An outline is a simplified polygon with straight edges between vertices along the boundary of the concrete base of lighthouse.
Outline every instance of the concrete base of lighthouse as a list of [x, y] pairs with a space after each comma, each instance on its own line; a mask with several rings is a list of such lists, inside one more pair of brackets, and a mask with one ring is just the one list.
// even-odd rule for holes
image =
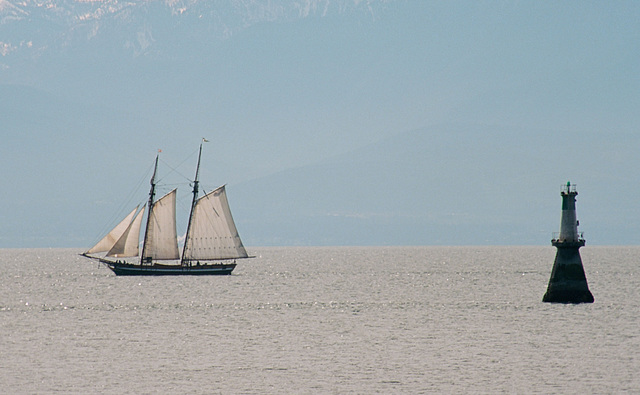
[[579, 248], [584, 246], [584, 240], [572, 242], [553, 240], [552, 243], [557, 248], [557, 252], [547, 290], [543, 298], [543, 302], [558, 303], [593, 303], [594, 299], [588, 287], [587, 281], [579, 252]]

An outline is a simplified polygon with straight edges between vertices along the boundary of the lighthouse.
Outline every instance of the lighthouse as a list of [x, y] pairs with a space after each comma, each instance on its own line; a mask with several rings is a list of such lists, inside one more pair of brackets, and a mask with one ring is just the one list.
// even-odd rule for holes
[[556, 255], [547, 290], [543, 298], [543, 302], [558, 303], [593, 303], [594, 299], [588, 287], [587, 281], [579, 252], [579, 248], [585, 245], [585, 240], [579, 232], [575, 204], [577, 193], [575, 185], [569, 182], [561, 188], [562, 203], [562, 212], [560, 232], [557, 238], [552, 238], [552, 245], [557, 248]]

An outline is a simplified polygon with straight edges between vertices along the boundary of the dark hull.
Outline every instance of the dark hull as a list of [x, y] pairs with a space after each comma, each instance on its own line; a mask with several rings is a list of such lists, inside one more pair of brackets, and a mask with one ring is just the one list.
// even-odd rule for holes
[[186, 275], [229, 275], [237, 265], [235, 263], [225, 264], [213, 264], [196, 266], [158, 265], [160, 264], [148, 265], [143, 265], [127, 264], [101, 260], [104, 263], [117, 275], [128, 276], [163, 276]]

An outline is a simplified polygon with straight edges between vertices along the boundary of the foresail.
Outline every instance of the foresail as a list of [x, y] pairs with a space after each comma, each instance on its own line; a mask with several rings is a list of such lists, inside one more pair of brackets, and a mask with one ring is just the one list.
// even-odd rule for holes
[[187, 233], [189, 238], [185, 241], [184, 260], [209, 260], [243, 258], [249, 257], [239, 236], [231, 214], [224, 185], [199, 199], [195, 205], [191, 226]]
[[109, 251], [106, 256], [113, 257], [133, 257], [139, 255], [139, 237], [142, 219], [146, 207], [143, 207], [120, 238]]
[[176, 188], [155, 202], [149, 214], [149, 218], [144, 248], [143, 247], [144, 254], [143, 259], [150, 258], [154, 260], [174, 260], [179, 259], [179, 254], [177, 242], [176, 221]]
[[84, 253], [91, 254], [109, 251], [121, 237], [130, 225], [135, 214], [139, 207], [137, 207], [130, 213], [117, 225], [102, 239], [94, 246]]

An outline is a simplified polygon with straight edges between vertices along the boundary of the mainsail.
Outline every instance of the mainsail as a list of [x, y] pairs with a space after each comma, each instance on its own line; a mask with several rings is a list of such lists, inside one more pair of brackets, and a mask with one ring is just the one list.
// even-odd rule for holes
[[128, 227], [120, 238], [109, 251], [106, 256], [113, 257], [131, 257], [138, 256], [139, 252], [139, 236], [143, 214], [145, 210], [145, 205], [143, 207]]
[[92, 254], [97, 253], [110, 251], [116, 243], [122, 236], [131, 224], [134, 216], [139, 207], [136, 207], [117, 225], [103, 238], [95, 245], [84, 253], [87, 254]]
[[183, 260], [215, 260], [224, 259], [247, 258], [248, 256], [240, 238], [232, 217], [225, 191], [225, 186], [222, 186], [198, 199], [193, 210], [193, 218], [187, 233], [188, 237], [185, 241]]
[[155, 202], [150, 210], [143, 249], [143, 261], [148, 259], [159, 260], [174, 260], [179, 259], [179, 254], [177, 242], [176, 221], [176, 189], [174, 189]]

